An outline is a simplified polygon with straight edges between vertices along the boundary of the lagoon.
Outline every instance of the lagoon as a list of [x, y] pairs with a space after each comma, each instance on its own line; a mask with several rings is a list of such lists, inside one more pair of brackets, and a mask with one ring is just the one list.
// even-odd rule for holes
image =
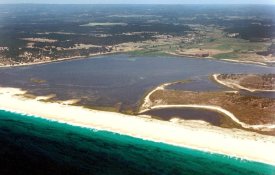
[[80, 99], [80, 105], [92, 107], [116, 107], [120, 111], [129, 110], [136, 110], [143, 96], [149, 91], [160, 84], [170, 82], [181, 80], [195, 80], [189, 85], [185, 85], [185, 89], [189, 90], [208, 91], [218, 90], [224, 88], [209, 80], [209, 76], [214, 73], [274, 73], [273, 67], [266, 67], [257, 65], [233, 63], [210, 59], [198, 59], [182, 57], [134, 57], [127, 55], [113, 55], [101, 56], [83, 59], [66, 61], [62, 62], [11, 68], [0, 68], [0, 86], [20, 87], [35, 95], [41, 95], [56, 94], [57, 96], [54, 100]]

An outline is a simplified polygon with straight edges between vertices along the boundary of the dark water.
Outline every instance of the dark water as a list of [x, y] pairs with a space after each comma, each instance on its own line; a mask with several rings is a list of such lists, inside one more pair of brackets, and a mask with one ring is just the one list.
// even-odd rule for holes
[[203, 109], [189, 108], [163, 108], [161, 109], [153, 109], [147, 112], [143, 113], [144, 114], [152, 116], [159, 119], [165, 120], [169, 120], [173, 118], [178, 118], [188, 120], [201, 120], [209, 123], [215, 126], [220, 126], [224, 124], [224, 122], [230, 120], [228, 121], [232, 124], [231, 125], [235, 122], [227, 118], [230, 118], [217, 112]]
[[273, 92], [250, 92], [242, 90], [241, 91], [240, 90], [241, 94], [248, 96], [261, 97], [275, 99], [275, 93]]
[[192, 91], [210, 91], [233, 90], [224, 86], [214, 82], [211, 80], [210, 80], [209, 76], [202, 76], [200, 77], [195, 77], [191, 80], [187, 82], [181, 82], [167, 86], [167, 89], [179, 90]]
[[[211, 79], [209, 75], [205, 76], [203, 76], [195, 77], [189, 81], [184, 82], [180, 82], [175, 84], [170, 85], [165, 88], [169, 89], [174, 90], [195, 91], [199, 92], [214, 91], [228, 91], [237, 90], [222, 85], [218, 83]], [[273, 92], [251, 92], [243, 90], [239, 90], [240, 94], [242, 95], [258, 97], [270, 98], [275, 99], [275, 93]]]
[[51, 175], [60, 174], [66, 175], [75, 174], [83, 174], [87, 175], [91, 174], [102, 175], [138, 175], [143, 174], [154, 175], [191, 175], [195, 174], [202, 175], [212, 175], [216, 174], [223, 175], [242, 175], [246, 174], [253, 175], [271, 175], [275, 173], [275, 167], [265, 164], [232, 158], [226, 156], [177, 147], [165, 144], [152, 142], [103, 131], [95, 131], [91, 130], [48, 121], [43, 119], [2, 111], [0, 111], [0, 174], [6, 175], [15, 174], [21, 174], [42, 175], [47, 174]]
[[[108, 55], [108, 56], [86, 59], [39, 65], [11, 68], [0, 68], [0, 86], [8, 86], [21, 87], [29, 90], [33, 93], [39, 95], [46, 95], [50, 93], [55, 93], [61, 100], [65, 99], [78, 98], [82, 100], [81, 104], [96, 106], [121, 106], [119, 107], [129, 106], [133, 107], [137, 105], [141, 97], [149, 90], [162, 83], [189, 79], [202, 80], [202, 82], [198, 81], [196, 85], [187, 85], [189, 90], [209, 90], [214, 89], [218, 86], [208, 81], [208, 76], [214, 73], [270, 73], [275, 72], [273, 68], [254, 65], [239, 64], [224, 62], [216, 60], [205, 59], [196, 59], [172, 57], [130, 57], [126, 55]], [[30, 80], [32, 79], [45, 80], [39, 83]]]

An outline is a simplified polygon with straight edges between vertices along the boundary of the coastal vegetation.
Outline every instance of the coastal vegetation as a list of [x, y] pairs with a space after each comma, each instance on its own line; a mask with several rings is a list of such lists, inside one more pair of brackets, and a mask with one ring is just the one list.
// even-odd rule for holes
[[215, 79], [220, 83], [226, 86], [228, 86], [234, 88], [241, 89], [249, 91], [275, 91], [275, 74], [266, 74], [262, 75], [254, 74], [217, 74], [219, 75], [215, 75]]
[[275, 37], [274, 26], [275, 6], [259, 5], [90, 5], [52, 5], [24, 4], [0, 5], [0, 174], [86, 174], [123, 174], [161, 174], [165, 175], [198, 174], [227, 174], [272, 175], [275, 168], [275, 141], [275, 76], [274, 72], [275, 54]]
[[[140, 114], [151, 115], [159, 119], [170, 120], [174, 118], [181, 120], [185, 120], [186, 117], [190, 119], [187, 114], [183, 115], [184, 111], [180, 114], [175, 113], [178, 108], [187, 109], [191, 107], [213, 110], [224, 115], [231, 115], [226, 117], [216, 116], [218, 119], [204, 117], [206, 122], [209, 122], [217, 120], [220, 127], [239, 128], [251, 130], [261, 133], [275, 135], [275, 128], [269, 128], [269, 126], [274, 125], [275, 101], [273, 98], [255, 96], [251, 90], [251, 94], [246, 94], [239, 91], [230, 90], [210, 91], [193, 91], [169, 89], [169, 86], [179, 83], [188, 83], [188, 81], [177, 82], [167, 83], [159, 86], [150, 92], [144, 99], [145, 99], [140, 107]], [[234, 81], [244, 86], [253, 87], [253, 88], [257, 87], [259, 91], [265, 91], [268, 87], [273, 89], [274, 81], [273, 74], [260, 75], [234, 74], [229, 75], [223, 74], [218, 76], [214, 76], [214, 78], [219, 77], [226, 82]], [[162, 113], [155, 112], [153, 111], [156, 109], [163, 109]], [[170, 109], [176, 108], [173, 112], [168, 112], [170, 107]], [[235, 87], [229, 85], [230, 89]], [[233, 120], [239, 120], [237, 123]], [[262, 81], [254, 81], [259, 79]], [[165, 117], [161, 114], [166, 114]]]
[[[151, 10], [149, 10], [142, 5], [133, 7], [115, 6], [110, 5], [107, 7], [99, 5], [89, 5], [85, 6], [81, 5], [72, 6], [68, 5], [64, 9], [60, 6], [45, 5], [47, 6], [31, 5], [18, 6], [16, 5], [1, 5], [0, 10], [7, 12], [0, 14], [1, 19], [6, 19], [1, 23], [0, 32], [0, 65], [14, 65], [49, 62], [51, 61], [93, 56], [97, 55], [115, 53], [128, 53], [134, 56], [151, 55], [151, 56], [172, 55], [196, 57], [208, 57], [231, 61], [236, 61], [272, 65], [274, 61], [274, 32], [272, 29], [274, 22], [271, 18], [274, 14], [274, 10], [272, 6], [253, 6], [253, 13], [249, 14], [244, 12], [249, 9], [244, 6], [239, 6], [235, 8], [227, 8], [223, 6], [218, 6], [214, 8], [206, 5], [199, 8], [195, 5], [189, 6], [150, 6]], [[69, 10], [72, 13], [66, 13], [65, 9]], [[40, 9], [35, 11], [32, 9]]]

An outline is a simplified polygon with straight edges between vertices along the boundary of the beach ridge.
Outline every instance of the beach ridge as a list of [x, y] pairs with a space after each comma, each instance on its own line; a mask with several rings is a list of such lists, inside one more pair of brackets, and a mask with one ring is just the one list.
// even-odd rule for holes
[[263, 135], [252, 132], [244, 131], [237, 129], [226, 129], [192, 121], [187, 121], [182, 124], [135, 116], [111, 112], [92, 110], [77, 106], [66, 105], [57, 103], [52, 103], [39, 101], [36, 99], [29, 99], [19, 96], [25, 93], [25, 92], [19, 89], [13, 88], [0, 88], [0, 109], [20, 113], [36, 116], [50, 120], [77, 126], [85, 127], [97, 130], [104, 130], [147, 140], [166, 143], [172, 145], [190, 148], [213, 153], [217, 153], [239, 158], [269, 164], [275, 166], [275, 158], [270, 155], [275, 155], [275, 137], [271, 136]]

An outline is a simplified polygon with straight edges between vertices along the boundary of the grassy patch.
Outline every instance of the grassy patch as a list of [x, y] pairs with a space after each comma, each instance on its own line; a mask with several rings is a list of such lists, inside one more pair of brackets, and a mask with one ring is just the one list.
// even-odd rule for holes
[[238, 55], [236, 53], [230, 52], [232, 53], [223, 53], [214, 55], [213, 57], [219, 59], [234, 59], [238, 58]]
[[131, 51], [127, 53], [130, 54], [132, 56], [168, 56], [168, 54], [162, 51], [158, 50], [139, 50], [135, 51]]
[[242, 39], [230, 38], [220, 38], [222, 39], [218, 39], [216, 42], [212, 42], [216, 44], [215, 45], [214, 48], [220, 50], [233, 50], [242, 52], [255, 51], [260, 51], [265, 50], [267, 49], [269, 44], [268, 43], [260, 42], [250, 42]]

